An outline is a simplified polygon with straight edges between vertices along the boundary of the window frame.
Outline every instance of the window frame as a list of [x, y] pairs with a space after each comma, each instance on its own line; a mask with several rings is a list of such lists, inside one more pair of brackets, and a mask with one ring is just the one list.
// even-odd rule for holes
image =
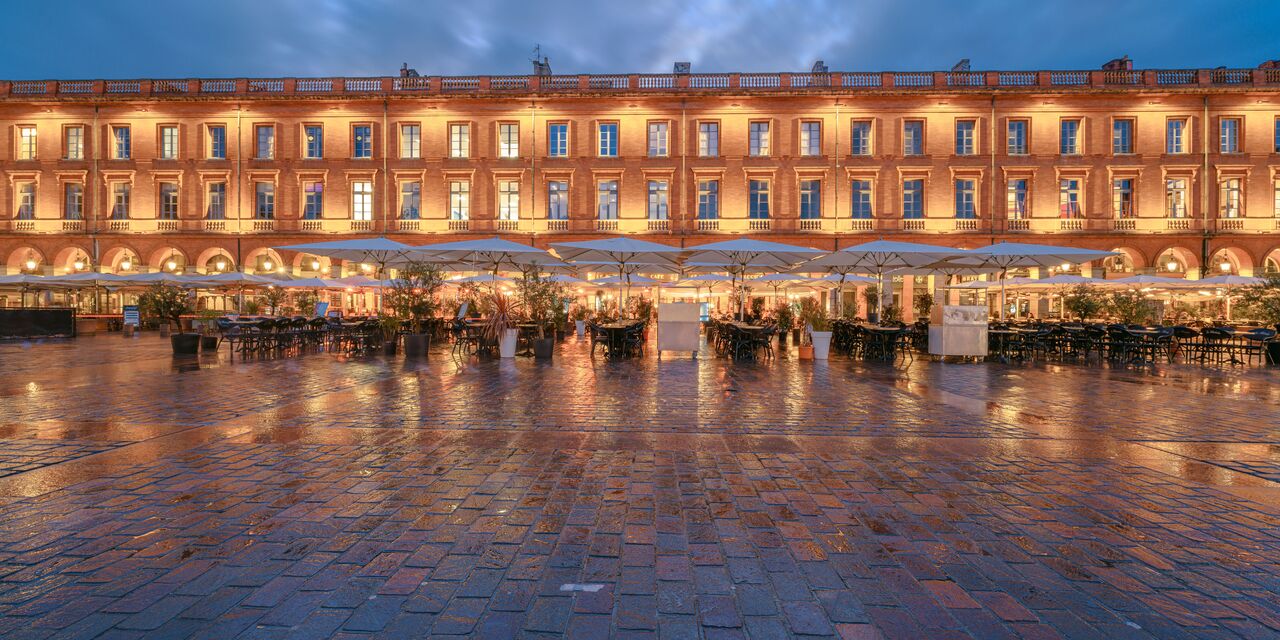
[[[350, 124], [351, 160], [372, 160], [376, 158], [374, 139], [375, 131], [373, 123], [369, 122], [356, 122]], [[360, 141], [357, 136], [360, 129], [367, 129], [367, 140]], [[361, 155], [362, 150], [366, 155]]]
[[[1135, 143], [1136, 119], [1132, 117], [1116, 117], [1112, 119], [1112, 156], [1126, 156], [1135, 154]], [[1119, 145], [1122, 140], [1120, 134], [1122, 127], [1127, 130], [1123, 139], [1125, 146], [1122, 151]]]
[[[861, 220], [867, 220], [874, 219], [875, 215], [875, 179], [868, 177], [855, 177], [849, 179], [850, 193], [850, 219]], [[866, 215], [860, 215], [858, 208], [861, 203], [858, 195], [865, 192], [866, 200]], [[866, 190], [855, 187], [855, 183], [866, 183]]]
[[[602, 158], [615, 158], [619, 157], [620, 147], [620, 123], [615, 120], [607, 120], [596, 122], [597, 146], [597, 157]], [[611, 139], [606, 139], [606, 131], [612, 129]]]
[[[669, 157], [670, 153], [670, 121], [666, 120], [649, 120], [646, 127], [647, 146], [646, 152], [648, 157], [652, 158], [665, 157]], [[655, 146], [655, 127], [660, 128], [661, 134], [660, 145]]]
[[[1227, 176], [1219, 179], [1219, 192], [1218, 215], [1220, 219], [1235, 219], [1245, 217], [1246, 200], [1245, 195], [1245, 180], [1239, 176]], [[1234, 213], [1228, 210], [1228, 205], [1234, 200]], [[1228, 189], [1229, 183], [1235, 183], [1233, 190]], [[1234, 198], [1230, 196], [1234, 191]]]
[[[803, 157], [823, 157], [823, 121], [818, 119], [802, 119], [799, 124], [797, 141], [798, 145], [798, 156]], [[816, 127], [816, 141], [815, 136], [814, 127]]]
[[763, 178], [748, 178], [747, 182], [748, 192], [748, 220], [765, 220], [770, 219], [771, 191], [771, 181]]
[[112, 142], [111, 146], [112, 154], [110, 159], [115, 160], [132, 160], [132, 143], [131, 126], [126, 124], [122, 125], [108, 125], [108, 127]]
[[[39, 131], [37, 126], [33, 124], [19, 124], [14, 126], [15, 132], [14, 136], [15, 146], [14, 160], [19, 162], [36, 161], [39, 159], [38, 154]], [[30, 137], [24, 133], [30, 130]]]
[[[38, 200], [38, 182], [34, 179], [23, 179], [13, 181], [14, 205], [14, 220], [32, 220], [36, 219]], [[28, 203], [23, 201], [29, 199]]]
[[[227, 128], [225, 124], [217, 123], [210, 124], [206, 122], [204, 139], [205, 141], [204, 156], [206, 160], [223, 160], [227, 159]], [[215, 139], [214, 131], [221, 131], [221, 139], [220, 144]], [[221, 151], [220, 154], [214, 152], [220, 147]]]
[[[398, 205], [397, 214], [399, 220], [420, 220], [421, 218], [423, 184], [420, 179], [406, 179], [404, 180], [398, 180]], [[415, 204], [412, 208], [411, 215], [406, 215], [406, 198], [412, 198]]]
[[1014, 176], [1006, 179], [1006, 220], [1023, 220], [1031, 217], [1031, 200], [1030, 196], [1031, 184], [1030, 178], [1023, 176]]
[[[757, 119], [748, 121], [748, 157], [771, 157], [771, 121], [766, 119]], [[762, 131], [757, 130], [758, 127], [763, 127]]]
[[697, 133], [697, 157], [704, 158], [720, 158], [720, 120], [699, 120], [695, 122]]
[[110, 186], [109, 191], [111, 199], [111, 210], [109, 214], [109, 219], [114, 220], [126, 220], [131, 219], [131, 197], [132, 183], [126, 180], [116, 180], [108, 182]]
[[[276, 125], [273, 123], [263, 124], [255, 123], [253, 128], [254, 142], [254, 159], [259, 160], [274, 160], [276, 155]], [[264, 131], [268, 136], [264, 141], [263, 136]], [[264, 143], [266, 146], [264, 150]]]
[[[1058, 218], [1063, 219], [1079, 219], [1084, 217], [1084, 199], [1085, 195], [1084, 178], [1076, 176], [1064, 176], [1059, 178], [1059, 197]], [[1074, 183], [1075, 187], [1069, 187], [1067, 183]]]
[[[82, 124], [65, 124], [62, 128], [63, 133], [62, 140], [62, 156], [64, 160], [80, 161], [85, 159], [86, 126]], [[71, 153], [72, 147], [71, 142], [72, 138], [71, 131], [78, 131], [76, 148], [79, 152], [74, 155]]]
[[[870, 119], [852, 119], [850, 122], [850, 156], [855, 157], [870, 157], [874, 155], [874, 145], [875, 141], [874, 130], [874, 121]], [[865, 152], [858, 151], [860, 147], [856, 142], [854, 137], [856, 132], [860, 129], [862, 125], [865, 125]]]
[[[176, 161], [181, 159], [181, 137], [179, 125], [171, 123], [157, 125], [158, 150], [157, 159], [163, 161]], [[172, 134], [172, 138], [170, 141], [170, 134]]]
[[[979, 155], [980, 152], [978, 142], [978, 122], [976, 118], [959, 118], [954, 121], [955, 139], [955, 147], [954, 152], [956, 156], [969, 157]], [[968, 125], [967, 140], [962, 136], [963, 125]], [[967, 144], [967, 148], [961, 146]]]
[[797, 204], [797, 214], [800, 220], [808, 220], [821, 219], [823, 214], [823, 204], [822, 200], [823, 182], [820, 178], [804, 177], [799, 180], [797, 186], [798, 199]]
[[301, 219], [306, 220], [319, 220], [324, 218], [324, 199], [325, 185], [324, 180], [303, 180], [302, 185], [302, 196], [301, 200], [302, 206]]
[[[1192, 153], [1190, 117], [1185, 116], [1171, 116], [1166, 119], [1166, 137], [1165, 154], [1170, 155], [1187, 155]], [[1176, 137], [1177, 149], [1174, 148], [1175, 138], [1175, 128], [1177, 132]]]
[[[1018, 117], [1020, 118], [1009, 118], [1006, 122], [1006, 156], [1012, 156], [1021, 157], [1030, 155], [1030, 118]], [[1013, 136], [1015, 124], [1022, 130], [1018, 137]], [[1014, 141], [1020, 139], [1020, 146], [1015, 150]]]
[[[375, 181], [371, 179], [358, 179], [350, 181], [349, 191], [350, 195], [349, 219], [353, 221], [372, 221], [374, 216]], [[367, 185], [367, 189], [361, 190], [361, 185]]]
[[646, 186], [647, 201], [646, 214], [648, 220], [669, 220], [670, 210], [670, 184], [668, 180], [658, 179], [648, 179]]
[[[1084, 146], [1082, 137], [1084, 126], [1084, 119], [1081, 117], [1064, 117], [1059, 120], [1059, 156], [1080, 156], [1084, 155]], [[1067, 130], [1068, 126], [1072, 126], [1072, 132], [1070, 140], [1071, 144], [1071, 148], [1067, 149]]]
[[[214, 180], [208, 182], [203, 190], [205, 202], [204, 205], [204, 219], [209, 220], [226, 220], [226, 210], [227, 182]], [[218, 201], [218, 215], [214, 217], [214, 186], [221, 185], [220, 199]]]
[[510, 121], [501, 121], [497, 123], [497, 157], [500, 159], [518, 159], [520, 156], [520, 126], [518, 122]]
[[719, 219], [720, 178], [708, 178], [706, 179], [696, 179], [695, 189], [696, 193], [696, 215], [698, 220], [712, 220]]
[[[570, 127], [569, 122], [565, 121], [552, 121], [547, 124], [548, 139], [547, 146], [547, 157], [552, 158], [567, 158], [569, 155], [570, 143], [569, 145]], [[562, 138], [557, 141], [557, 129], [561, 130], [563, 134]]]
[[448, 124], [448, 134], [449, 153], [448, 157], [451, 159], [469, 159], [471, 156], [471, 130], [472, 126], [470, 122], [452, 122]]
[[[305, 122], [301, 124], [300, 149], [300, 159], [305, 160], [324, 160], [324, 127], [322, 123]], [[310, 139], [313, 133], [311, 129], [315, 129], [316, 136], [314, 140]], [[313, 155], [313, 151], [317, 152]]]
[[499, 178], [496, 182], [497, 219], [505, 221], [518, 221], [520, 217], [520, 194], [521, 184], [520, 180], [511, 178]]
[[547, 197], [546, 220], [569, 220], [569, 180], [561, 178], [547, 179], [546, 186]]
[[157, 187], [157, 220], [177, 220], [180, 215], [180, 185], [174, 181], [159, 181]]
[[273, 220], [275, 207], [275, 182], [267, 180], [258, 180], [253, 182], [254, 186], [254, 194], [255, 198], [254, 202], [253, 219], [258, 220]]
[[[926, 208], [927, 200], [926, 192], [927, 188], [927, 184], [925, 179], [918, 177], [902, 178], [902, 218], [905, 220], [910, 219], [914, 220], [919, 219], [925, 219], [927, 216]], [[913, 199], [914, 206], [909, 212], [907, 196], [912, 193], [917, 195]], [[908, 189], [908, 183], [918, 183], [918, 189]], [[918, 209], [918, 214], [915, 213], [914, 209]]]
[[[1219, 135], [1218, 154], [1237, 154], [1241, 153], [1241, 140], [1243, 136], [1244, 119], [1239, 116], [1219, 116]], [[1228, 124], [1232, 124], [1234, 130], [1231, 134], [1231, 148], [1227, 148], [1227, 133], [1226, 128]]]
[[[63, 183], [62, 196], [62, 220], [84, 220], [84, 182], [68, 181]], [[71, 211], [70, 206], [72, 202], [71, 191], [73, 188], [77, 189], [75, 201], [77, 206], [74, 216], [70, 215]]]
[[[400, 122], [398, 127], [399, 145], [399, 159], [417, 160], [422, 158], [422, 127], [420, 122]], [[410, 134], [406, 135], [409, 130], [411, 130]]]
[[449, 192], [449, 219], [455, 221], [465, 221], [470, 219], [470, 187], [471, 185], [469, 180], [448, 180]]
[[[953, 213], [955, 219], [976, 220], [978, 216], [978, 202], [979, 192], [978, 179], [971, 177], [955, 177], [953, 181], [954, 209]], [[962, 212], [961, 207], [962, 203], [969, 208]], [[962, 186], [962, 183], [967, 183], [967, 186]]]
[[[1111, 187], [1112, 213], [1113, 219], [1127, 219], [1136, 218], [1137, 198], [1136, 179], [1131, 176], [1121, 176], [1113, 178]], [[1125, 194], [1127, 194], [1127, 213], [1125, 205], [1126, 201]], [[1128, 183], [1127, 186], [1122, 187], [1122, 183]]]
[[[901, 132], [902, 140], [902, 153], [903, 157], [918, 157], [925, 156], [927, 148], [925, 140], [926, 120], [919, 118], [904, 118], [902, 122]], [[918, 125], [919, 129], [918, 134], [908, 137], [909, 125]], [[916, 151], [912, 152], [908, 146], [908, 140], [915, 142]]]

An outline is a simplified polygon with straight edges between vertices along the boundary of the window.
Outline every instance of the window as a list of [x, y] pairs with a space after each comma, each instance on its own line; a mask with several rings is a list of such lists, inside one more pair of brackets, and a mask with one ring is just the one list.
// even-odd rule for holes
[[405, 220], [418, 220], [420, 216], [421, 190], [421, 183], [418, 181], [406, 181], [401, 183], [400, 192], [400, 219]]
[[667, 122], [651, 122], [648, 126], [648, 155], [651, 157], [664, 157], [668, 155], [668, 136], [669, 126]]
[[908, 156], [923, 155], [923, 150], [924, 122], [920, 120], [908, 120], [903, 122], [903, 154]]
[[1273, 142], [1273, 149], [1276, 153], [1280, 153], [1280, 118], [1277, 118], [1274, 123]]
[[1007, 218], [1010, 220], [1020, 220], [1028, 217], [1028, 180], [1024, 178], [1010, 179], [1007, 184], [1007, 191], [1006, 195], [1007, 207]]
[[1069, 119], [1060, 121], [1060, 155], [1076, 155], [1081, 153], [1080, 136], [1080, 120], [1074, 119]]
[[358, 125], [353, 127], [353, 158], [360, 159], [368, 159], [372, 158], [372, 141], [371, 126], [367, 125]]
[[1009, 120], [1007, 126], [1007, 155], [1026, 155], [1028, 152], [1028, 121], [1024, 120]]
[[323, 218], [324, 184], [320, 181], [308, 181], [303, 184], [304, 200], [303, 219], [311, 220], [315, 220]]
[[957, 179], [955, 182], [955, 217], [959, 219], [971, 219], [976, 218], [976, 181], [972, 179]]
[[158, 219], [165, 220], [176, 220], [178, 216], [178, 202], [179, 192], [177, 183], [164, 182], [160, 184], [160, 206]]
[[719, 180], [703, 180], [698, 182], [697, 197], [698, 195], [697, 215], [698, 219], [718, 219], [718, 204]]
[[303, 157], [306, 159], [323, 159], [323, 128], [319, 125], [308, 125], [304, 127], [304, 140]]
[[871, 155], [872, 143], [871, 138], [872, 130], [870, 121], [856, 121], [851, 124], [851, 141], [850, 154], [856, 156], [867, 156]]
[[515, 158], [519, 156], [519, 125], [514, 123], [505, 123], [499, 125], [499, 157], [506, 158]]
[[768, 219], [770, 202], [769, 193], [769, 182], [765, 180], [749, 180], [749, 219]]
[[567, 123], [550, 123], [549, 130], [548, 153], [549, 157], [568, 157], [568, 127]]
[[648, 219], [653, 220], [667, 220], [669, 215], [668, 206], [668, 193], [669, 189], [667, 181], [651, 180], [648, 183]]
[[1186, 135], [1186, 127], [1187, 121], [1184, 119], [1169, 119], [1167, 123], [1166, 153], [1171, 154], [1181, 154], [1187, 152]]
[[21, 126], [17, 128], [18, 132], [18, 141], [17, 160], [33, 160], [37, 159], [37, 131], [35, 126]]
[[207, 157], [210, 159], [226, 159], [226, 130], [225, 126], [218, 125], [206, 127], [207, 135]]
[[868, 219], [872, 218], [872, 182], [869, 180], [851, 180], [851, 217], [855, 219]]
[[1280, 218], [1280, 178], [1276, 178], [1273, 183], [1273, 215], [1278, 218]]
[[35, 217], [36, 195], [36, 186], [34, 182], [24, 181], [16, 184], [17, 194], [17, 213], [16, 218], [19, 220], [33, 220]]
[[499, 219], [513, 221], [519, 219], [519, 182], [515, 180], [498, 180], [498, 209]]
[[400, 157], [403, 159], [417, 159], [421, 157], [421, 130], [420, 125], [414, 124], [405, 124], [400, 126]]
[[912, 179], [903, 181], [903, 219], [919, 219], [924, 217], [924, 181], [921, 179]]
[[701, 157], [714, 157], [718, 156], [719, 146], [719, 132], [718, 123], [714, 122], [700, 122], [698, 128], [698, 155]]
[[1076, 218], [1081, 216], [1081, 180], [1073, 178], [1060, 179], [1060, 218]]
[[116, 220], [125, 220], [129, 218], [131, 187], [129, 183], [120, 182], [112, 183], [112, 204], [111, 219]]
[[821, 129], [821, 122], [817, 121], [805, 121], [800, 123], [800, 147], [799, 151], [801, 156], [816, 156], [821, 155], [821, 144], [822, 140]]
[[770, 155], [770, 124], [767, 122], [749, 122], [749, 156], [762, 157]]
[[975, 121], [969, 120], [961, 120], [956, 122], [955, 133], [955, 155], [974, 155], [976, 152], [976, 144], [975, 133], [976, 125]]
[[64, 189], [64, 220], [79, 220], [83, 219], [83, 185], [79, 183], [66, 183]]
[[618, 217], [618, 182], [615, 180], [609, 180], [598, 182], [598, 220], [616, 220]]
[[450, 199], [450, 220], [469, 220], [469, 182], [463, 181], [452, 181], [449, 183]]
[[1113, 122], [1113, 133], [1112, 137], [1113, 145], [1113, 154], [1118, 155], [1129, 154], [1133, 154], [1133, 133], [1134, 121], [1130, 119], [1115, 119]]
[[274, 218], [274, 183], [268, 182], [255, 182], [255, 210], [254, 215], [256, 219], [263, 220], [269, 220]]
[[256, 157], [259, 159], [273, 159], [275, 146], [274, 142], [274, 126], [270, 125], [260, 125], [255, 128], [256, 150]]
[[452, 124], [450, 127], [450, 158], [467, 158], [470, 154], [470, 126], [467, 124]]
[[208, 186], [208, 196], [206, 217], [210, 220], [221, 220], [225, 219], [226, 191], [226, 182], [211, 182]]
[[368, 221], [372, 219], [373, 182], [369, 181], [353, 181], [352, 184], [351, 219], [358, 221]]
[[131, 135], [130, 128], [126, 126], [118, 126], [112, 127], [113, 145], [113, 159], [126, 160], [131, 157]]
[[84, 158], [84, 127], [80, 126], [72, 126], [64, 128], [64, 138], [65, 158], [69, 160], [80, 160]]
[[568, 181], [549, 181], [547, 186], [548, 192], [547, 219], [552, 220], [568, 220]]
[[821, 193], [821, 180], [801, 180], [799, 184], [800, 190], [800, 210], [799, 214], [801, 219], [818, 219], [822, 217]]
[[1188, 216], [1187, 203], [1187, 179], [1183, 178], [1166, 179], [1166, 209], [1167, 217], [1172, 218], [1184, 218]]
[[598, 123], [598, 155], [601, 157], [618, 157], [618, 135], [619, 137], [618, 123], [614, 122]]
[[1239, 148], [1240, 118], [1224, 118], [1220, 120], [1220, 153], [1239, 153]]
[[160, 131], [161, 144], [160, 153], [160, 159], [167, 160], [174, 160], [178, 159], [179, 153], [179, 131], [177, 126], [161, 126]]
[[1225, 218], [1237, 218], [1242, 217], [1242, 202], [1243, 204], [1241, 180], [1238, 178], [1228, 178], [1222, 180], [1220, 184], [1220, 217]]
[[1135, 217], [1134, 198], [1134, 180], [1131, 178], [1113, 179], [1112, 197], [1114, 218], [1123, 219]]

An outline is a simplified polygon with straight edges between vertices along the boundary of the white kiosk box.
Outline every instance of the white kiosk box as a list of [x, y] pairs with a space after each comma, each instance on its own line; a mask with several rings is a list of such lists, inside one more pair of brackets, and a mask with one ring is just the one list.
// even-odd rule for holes
[[659, 357], [663, 351], [681, 351], [696, 354], [700, 346], [700, 324], [698, 304], [692, 303], [659, 303], [658, 308], [657, 335], [657, 346]]
[[941, 307], [940, 319], [936, 309], [929, 328], [929, 351], [931, 355], [952, 356], [984, 357], [988, 355], [988, 310], [986, 306], [976, 305], [949, 305]]

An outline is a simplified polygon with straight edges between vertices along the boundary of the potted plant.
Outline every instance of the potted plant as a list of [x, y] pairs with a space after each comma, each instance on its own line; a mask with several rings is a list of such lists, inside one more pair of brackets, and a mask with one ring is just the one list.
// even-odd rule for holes
[[[192, 311], [186, 292], [182, 289], [171, 285], [154, 284], [139, 296], [139, 307], [142, 312], [159, 320], [161, 326], [167, 333], [169, 328], [180, 327], [181, 316]], [[200, 335], [196, 333], [180, 333], [170, 333], [171, 346], [175, 355], [196, 355], [200, 347]]]
[[[808, 335], [808, 345], [802, 345], [801, 352], [801, 359], [828, 359], [832, 333], [830, 329], [831, 322], [826, 309], [817, 299], [807, 298], [802, 301], [800, 312], [800, 320]], [[808, 347], [807, 351], [804, 346]]]
[[494, 292], [488, 299], [487, 306], [489, 310], [488, 319], [484, 327], [485, 338], [491, 342], [497, 342], [499, 349], [500, 358], [514, 358], [517, 344], [518, 331], [515, 327], [516, 320], [512, 303], [507, 296]]
[[586, 323], [591, 315], [590, 311], [585, 305], [579, 304], [574, 304], [570, 312], [570, 316], [575, 324], [576, 337], [580, 338], [584, 337]]
[[294, 302], [298, 314], [308, 317], [314, 316], [319, 297], [315, 291], [302, 291], [294, 294]]
[[1107, 304], [1108, 311], [1123, 324], [1145, 324], [1152, 317], [1152, 307], [1145, 295], [1138, 291], [1128, 290], [1112, 294]]
[[[1280, 274], [1274, 273], [1268, 273], [1263, 276], [1264, 280], [1259, 284], [1243, 288], [1239, 308], [1242, 315], [1256, 320], [1274, 329], [1280, 329]], [[1280, 339], [1274, 339], [1266, 343], [1270, 364], [1280, 364]]]
[[1072, 287], [1063, 297], [1063, 308], [1065, 312], [1081, 321], [1099, 316], [1106, 306], [1106, 299], [1093, 287], [1086, 284], [1082, 284]]
[[868, 321], [874, 325], [879, 322], [879, 313], [877, 313], [879, 293], [879, 287], [873, 284], [866, 287], [863, 294], [868, 316]]
[[562, 307], [563, 291], [559, 284], [541, 277], [536, 271], [527, 271], [517, 285], [520, 301], [529, 320], [536, 328], [537, 335], [533, 342], [534, 357], [544, 359], [551, 358], [554, 350], [554, 336], [556, 307]]
[[443, 273], [438, 265], [426, 262], [414, 261], [399, 270], [397, 279], [385, 293], [388, 304], [397, 318], [409, 322], [409, 330], [404, 336], [404, 352], [406, 358], [420, 358], [426, 356], [430, 346], [429, 324], [438, 309], [437, 293], [443, 284]]
[[397, 317], [393, 315], [383, 315], [378, 318], [379, 331], [381, 335], [382, 341], [383, 354], [387, 356], [392, 356], [396, 355], [398, 348], [398, 336], [401, 326], [401, 320]]
[[200, 327], [200, 347], [202, 351], [216, 351], [219, 345], [220, 337], [216, 322], [218, 318], [222, 316], [222, 312], [215, 310], [206, 309], [199, 312], [198, 316]]
[[774, 310], [774, 319], [779, 332], [779, 340], [781, 346], [786, 346], [788, 334], [793, 330], [795, 322], [795, 315], [790, 304], [785, 302], [777, 305]]
[[914, 309], [917, 321], [924, 320], [926, 321], [930, 319], [934, 302], [934, 298], [932, 294], [926, 292], [916, 296], [915, 299]]
[[287, 290], [270, 284], [266, 289], [262, 295], [262, 299], [268, 307], [270, 315], [278, 315], [288, 295]]
[[556, 300], [553, 316], [553, 324], [555, 328], [556, 340], [561, 341], [565, 340], [569, 332], [569, 307], [570, 299], [566, 297], [561, 297]]

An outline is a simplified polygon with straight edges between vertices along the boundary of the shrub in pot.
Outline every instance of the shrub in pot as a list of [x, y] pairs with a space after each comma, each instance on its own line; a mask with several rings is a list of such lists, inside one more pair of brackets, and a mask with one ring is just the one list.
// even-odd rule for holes
[[168, 329], [180, 327], [181, 316], [192, 311], [186, 291], [172, 285], [156, 284], [149, 287], [138, 299], [140, 312], [153, 317], [160, 322], [160, 326], [169, 334], [174, 355], [197, 355], [200, 345], [200, 336], [196, 333], [170, 333]]
[[880, 293], [878, 285], [871, 284], [866, 287], [863, 294], [868, 314], [868, 321], [874, 325], [879, 322], [879, 314], [877, 310], [879, 307], [878, 301]]
[[383, 354], [387, 356], [392, 356], [396, 355], [398, 347], [398, 337], [401, 326], [401, 319], [392, 315], [385, 315], [378, 318], [379, 331], [381, 335]]
[[574, 321], [576, 336], [580, 338], [584, 337], [586, 323], [591, 316], [590, 311], [585, 305], [579, 304], [574, 304], [570, 312], [570, 318]]
[[[1270, 328], [1280, 329], [1280, 273], [1267, 273], [1260, 284], [1243, 288], [1240, 301], [1235, 312], [1241, 316], [1250, 318]], [[1267, 344], [1270, 364], [1280, 364], [1280, 339], [1274, 339]]]
[[789, 303], [779, 303], [774, 310], [774, 320], [779, 331], [780, 344], [785, 346], [787, 342], [787, 336], [793, 330], [795, 322], [795, 315]]
[[827, 359], [829, 355], [830, 345], [832, 335], [830, 319], [824, 306], [814, 298], [806, 298], [801, 302], [800, 317], [800, 322], [806, 329], [808, 336], [808, 353], [802, 347], [801, 354], [802, 359], [808, 356], [814, 359]]
[[516, 350], [518, 331], [515, 327], [516, 320], [512, 303], [507, 296], [497, 293], [489, 295], [486, 305], [489, 309], [488, 319], [484, 326], [484, 334], [487, 341], [498, 344], [499, 356], [503, 358], [514, 358]]
[[530, 270], [524, 274], [518, 285], [518, 292], [525, 314], [537, 330], [533, 343], [534, 356], [538, 358], [551, 358], [554, 350], [554, 334], [558, 313], [562, 313], [564, 297], [564, 291], [560, 284], [542, 277], [535, 271]]
[[198, 314], [200, 326], [200, 343], [202, 351], [216, 351], [219, 345], [220, 337], [216, 322], [218, 318], [223, 314], [219, 311], [205, 309]]
[[443, 283], [443, 273], [437, 264], [415, 261], [409, 263], [398, 271], [397, 278], [385, 293], [387, 303], [397, 318], [410, 324], [408, 331], [404, 336], [404, 350], [406, 358], [418, 358], [426, 356], [430, 346], [429, 324], [439, 308], [437, 294]]
[[285, 289], [271, 285], [266, 288], [262, 295], [262, 300], [267, 306], [271, 315], [279, 315], [283, 305], [289, 295]]

